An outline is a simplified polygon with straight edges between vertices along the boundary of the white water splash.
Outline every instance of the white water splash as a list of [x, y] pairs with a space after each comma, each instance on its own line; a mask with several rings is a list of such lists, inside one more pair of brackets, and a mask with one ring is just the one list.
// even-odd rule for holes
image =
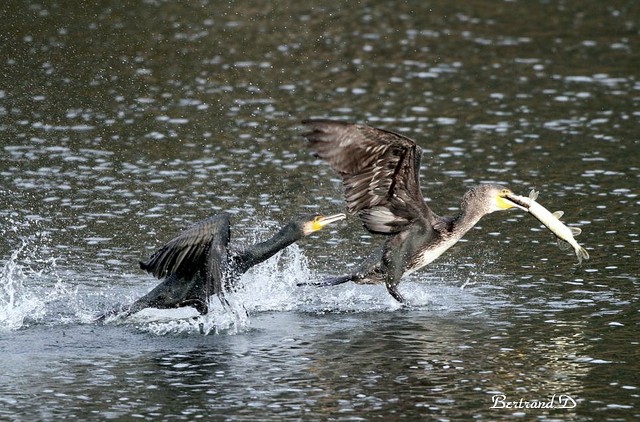
[[[393, 312], [403, 307], [391, 297], [382, 285], [361, 285], [350, 283], [327, 287], [303, 286], [299, 285], [340, 273], [339, 269], [331, 274], [317, 273], [310, 264], [302, 248], [295, 243], [244, 274], [235, 292], [227, 293], [226, 298], [231, 306], [223, 307], [215, 296], [210, 299], [208, 315], [200, 315], [195, 309], [187, 307], [178, 309], [159, 309], [147, 308], [131, 316], [116, 315], [105, 319], [106, 324], [131, 325], [142, 331], [158, 335], [178, 335], [237, 334], [251, 329], [252, 318], [266, 312], [340, 313], [367, 312]], [[476, 302], [473, 293], [460, 289], [458, 283], [446, 281], [430, 272], [421, 272], [404, 279], [399, 289], [409, 302], [410, 308], [426, 309], [445, 312], [467, 306], [469, 302]], [[87, 309], [87, 297], [78, 297], [78, 291], [69, 291], [62, 282], [55, 289], [67, 293], [54, 294], [65, 303], [60, 304], [66, 309], [70, 322], [91, 323], [95, 321], [96, 310]], [[120, 297], [118, 301], [125, 304], [134, 301], [136, 296], [132, 294], [126, 298]], [[51, 285], [43, 292], [42, 297], [51, 296]], [[451, 281], [451, 271], [448, 267], [445, 278]], [[60, 323], [60, 315], [55, 322]], [[337, 262], [339, 268], [343, 262]]]
[[[107, 323], [134, 325], [139, 329], [157, 335], [179, 335], [236, 334], [250, 330], [252, 317], [263, 312], [308, 312], [321, 314], [328, 312], [393, 312], [401, 307], [380, 285], [359, 285], [352, 283], [329, 287], [297, 286], [323, 277], [311, 269], [303, 250], [297, 245], [292, 245], [265, 262], [253, 268], [242, 277], [237, 291], [226, 295], [231, 308], [223, 308], [217, 297], [211, 297], [208, 315], [200, 315], [192, 308], [166, 310], [146, 309], [128, 318], [108, 318]], [[0, 272], [0, 329], [17, 330], [33, 322], [40, 322], [47, 316], [54, 316], [53, 324], [94, 323], [96, 310], [87, 308], [86, 297], [79, 293], [77, 286], [62, 282], [56, 271], [54, 259], [38, 257], [39, 237], [26, 239], [12, 254]], [[430, 278], [430, 274], [424, 273], [403, 282], [400, 288], [412, 307], [445, 310], [455, 308], [468, 293], [439, 283], [434, 286], [422, 281]]]
[[260, 265], [253, 268], [242, 277], [239, 290], [235, 295], [248, 311], [254, 312], [271, 311], [288, 311], [297, 309], [300, 305], [299, 288], [296, 284], [308, 282], [313, 276], [309, 266], [308, 261], [298, 245], [294, 244]]
[[[53, 323], [68, 323], [77, 322], [77, 315], [88, 312], [81, 310], [82, 302], [79, 297], [77, 288], [63, 282], [57, 274], [57, 258], [50, 256], [49, 232], [41, 227], [42, 221], [37, 219], [16, 220], [9, 218], [0, 226], [0, 235], [7, 238], [20, 239], [20, 245], [15, 248], [0, 270], [0, 330], [17, 330], [25, 327], [32, 323], [41, 323], [48, 316], [55, 316]], [[50, 309], [55, 309], [55, 312], [49, 312]]]
[[[182, 309], [180, 315], [176, 315], [175, 310], [151, 310], [145, 318], [144, 311], [139, 312], [134, 318], [133, 321], [139, 318], [144, 318], [143, 323], [139, 328], [157, 335], [178, 334], [195, 334], [197, 333], [205, 335], [226, 333], [227, 334], [235, 334], [245, 331], [249, 326], [250, 321], [247, 313], [233, 308], [231, 310], [222, 308], [219, 302], [216, 305], [217, 298], [211, 298], [209, 312], [205, 315], [199, 315], [196, 310], [192, 308]], [[171, 315], [173, 313], [173, 318], [163, 320], [163, 318]]]
[[25, 318], [38, 320], [43, 317], [45, 313], [45, 303], [35, 295], [29, 293], [23, 284], [26, 278], [23, 268], [18, 262], [18, 258], [28, 246], [28, 242], [24, 239], [21, 245], [14, 251], [9, 259], [4, 264], [0, 273], [0, 330], [16, 330], [22, 328], [25, 324]]
[[[140, 329], [157, 335], [178, 334], [236, 334], [250, 330], [252, 316], [266, 312], [308, 312], [321, 314], [329, 312], [345, 313], [362, 312], [392, 312], [402, 308], [400, 304], [393, 299], [382, 285], [359, 285], [352, 283], [330, 287], [298, 286], [298, 283], [304, 283], [317, 279], [318, 275], [309, 267], [308, 260], [299, 246], [292, 245], [265, 262], [253, 268], [242, 277], [237, 291], [226, 296], [231, 306], [231, 310], [223, 308], [216, 297], [211, 298], [209, 314], [201, 316], [194, 309], [170, 310], [146, 309], [122, 322], [136, 324]], [[477, 301], [474, 295], [460, 290], [459, 286], [419, 281], [432, 278], [428, 273], [423, 273], [403, 282], [400, 288], [412, 308], [428, 309], [439, 312], [453, 311]]]

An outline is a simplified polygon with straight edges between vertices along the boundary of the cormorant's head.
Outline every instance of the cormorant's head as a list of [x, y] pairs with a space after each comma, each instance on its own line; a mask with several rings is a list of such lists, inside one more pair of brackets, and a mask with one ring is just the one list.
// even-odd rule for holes
[[516, 207], [525, 210], [527, 209], [510, 198], [518, 197], [509, 189], [501, 185], [487, 184], [482, 184], [474, 187], [463, 196], [462, 203], [464, 208], [477, 209], [487, 214], [496, 211], [504, 210]]
[[301, 220], [300, 225], [303, 235], [307, 236], [315, 232], [320, 230], [326, 226], [332, 223], [345, 219], [346, 215], [342, 213], [328, 216], [316, 215], [302, 217]]

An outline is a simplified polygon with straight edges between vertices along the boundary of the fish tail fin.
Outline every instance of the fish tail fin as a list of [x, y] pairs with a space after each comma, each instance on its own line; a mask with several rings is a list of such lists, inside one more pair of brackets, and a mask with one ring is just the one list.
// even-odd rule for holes
[[582, 262], [582, 260], [587, 260], [589, 259], [589, 255], [587, 251], [583, 247], [578, 247], [575, 251], [580, 265]]

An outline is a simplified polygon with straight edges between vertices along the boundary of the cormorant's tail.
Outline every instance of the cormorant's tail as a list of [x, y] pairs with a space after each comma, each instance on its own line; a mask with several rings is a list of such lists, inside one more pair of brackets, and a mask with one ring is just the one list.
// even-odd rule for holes
[[356, 280], [358, 278], [356, 274], [347, 274], [349, 275], [344, 275], [326, 278], [322, 280], [316, 282], [302, 283], [298, 283], [297, 286], [302, 286], [309, 285], [319, 287], [329, 286], [333, 286]]

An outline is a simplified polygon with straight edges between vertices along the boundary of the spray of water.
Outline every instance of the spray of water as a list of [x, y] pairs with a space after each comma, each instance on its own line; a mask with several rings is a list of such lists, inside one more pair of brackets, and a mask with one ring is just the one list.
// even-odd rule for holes
[[[292, 245], [258, 266], [254, 267], [243, 276], [236, 291], [227, 296], [232, 310], [222, 308], [217, 299], [212, 297], [209, 314], [202, 316], [184, 315], [184, 319], [174, 319], [177, 314], [172, 312], [173, 320], [167, 311], [150, 310], [137, 316], [145, 319], [139, 327], [158, 335], [170, 334], [201, 333], [207, 334], [244, 332], [250, 328], [251, 317], [264, 312], [282, 312], [286, 311], [318, 313], [335, 312], [363, 312], [396, 310], [401, 306], [388, 295], [383, 286], [361, 286], [350, 283], [345, 285], [326, 288], [308, 287], [299, 287], [298, 284], [308, 282], [319, 277], [310, 267], [308, 260], [298, 245]], [[408, 295], [413, 300], [427, 301], [426, 297], [422, 296]]]
[[[298, 286], [298, 284], [315, 280], [321, 277], [311, 269], [307, 258], [298, 245], [292, 245], [260, 265], [253, 268], [242, 277], [237, 291], [227, 296], [232, 309], [223, 309], [216, 297], [211, 300], [209, 314], [200, 317], [193, 310], [191, 314], [174, 311], [149, 310], [139, 314], [140, 320], [135, 319], [141, 328], [158, 335], [195, 333], [212, 334], [224, 333], [233, 334], [249, 330], [252, 316], [266, 312], [300, 312], [321, 314], [325, 313], [384, 312], [394, 311], [402, 307], [386, 291], [382, 285], [359, 285], [352, 283], [330, 287]], [[462, 292], [457, 284], [440, 281], [432, 274], [423, 272], [410, 277], [402, 283], [401, 290], [413, 308], [426, 309], [437, 312], [455, 311], [477, 304], [477, 298], [470, 292]], [[433, 278], [435, 283], [428, 282]]]
[[[307, 258], [299, 246], [294, 244], [263, 263], [253, 268], [242, 277], [236, 291], [227, 295], [230, 307], [222, 307], [216, 296], [210, 299], [208, 315], [200, 315], [193, 309], [188, 308], [172, 310], [146, 309], [128, 318], [113, 318], [106, 323], [133, 325], [144, 331], [159, 335], [241, 333], [250, 329], [252, 316], [265, 312], [307, 312], [311, 313], [342, 312], [385, 312], [397, 310], [400, 306], [381, 285], [370, 286], [348, 283], [338, 286], [319, 288], [311, 286], [299, 288], [298, 284], [316, 280], [322, 276], [311, 269]], [[78, 287], [62, 281], [58, 275], [54, 259], [39, 257], [40, 238], [24, 238], [21, 244], [4, 264], [0, 273], [0, 329], [16, 330], [34, 322], [40, 322], [48, 316], [51, 324], [82, 323], [93, 323], [97, 310], [86, 302], [90, 299], [78, 293]], [[460, 301], [460, 291], [442, 284], [431, 287], [423, 280], [430, 278], [428, 274], [422, 273], [403, 282], [401, 289], [413, 307], [439, 310], [452, 308]], [[133, 298], [128, 296], [124, 302], [129, 303]]]
[[311, 277], [311, 271], [306, 257], [298, 246], [294, 244], [261, 265], [253, 268], [242, 277], [240, 288], [236, 295], [248, 310], [252, 312], [273, 311], [288, 311], [297, 309], [299, 305], [298, 283], [307, 282]]
[[4, 264], [0, 273], [0, 329], [5, 330], [14, 330], [22, 328], [25, 324], [25, 319], [37, 320], [43, 317], [45, 312], [45, 306], [44, 302], [34, 295], [30, 294], [24, 286], [24, 282], [27, 277], [23, 271], [23, 267], [19, 262], [19, 258], [29, 245], [28, 241], [23, 240], [21, 245], [17, 249], [12, 252], [11, 256]]
[[11, 253], [8, 259], [4, 261], [0, 270], [0, 330], [17, 330], [34, 323], [42, 323], [47, 318], [55, 317], [56, 321], [46, 321], [56, 324], [77, 322], [76, 315], [81, 313], [82, 301], [79, 297], [77, 288], [63, 282], [57, 273], [57, 258], [51, 256], [49, 246], [50, 241], [49, 232], [41, 227], [42, 220], [26, 218], [19, 221], [9, 218], [1, 224], [0, 235], [7, 239], [17, 239], [21, 242]]

